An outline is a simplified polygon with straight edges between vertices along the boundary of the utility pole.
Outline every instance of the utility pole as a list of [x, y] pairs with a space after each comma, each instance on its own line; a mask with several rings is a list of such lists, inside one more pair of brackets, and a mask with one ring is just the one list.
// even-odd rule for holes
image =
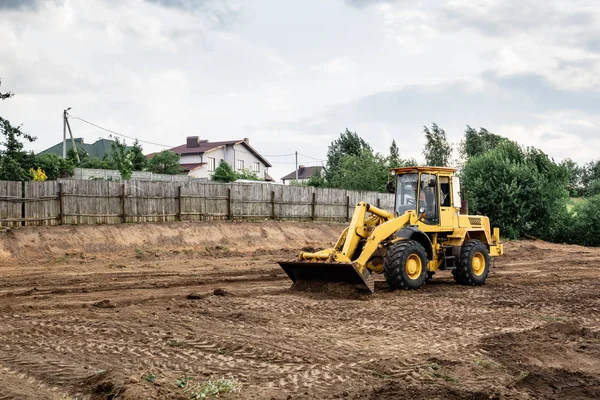
[[64, 110], [63, 113], [63, 142], [62, 155], [63, 159], [66, 159], [66, 128], [67, 114], [67, 110]]
[[299, 152], [295, 151], [295, 163], [296, 167], [295, 172], [295, 178], [297, 182], [298, 180], [298, 153]]
[[70, 125], [68, 120], [68, 116], [67, 112], [72, 108], [70, 106], [68, 109], [64, 110], [63, 115], [64, 122], [63, 125], [63, 158], [66, 158], [66, 132], [65, 127], [68, 129], [72, 144], [72, 146], [75, 152], [77, 163], [78, 164], [80, 163], [80, 159], [76, 145], [74, 139]]

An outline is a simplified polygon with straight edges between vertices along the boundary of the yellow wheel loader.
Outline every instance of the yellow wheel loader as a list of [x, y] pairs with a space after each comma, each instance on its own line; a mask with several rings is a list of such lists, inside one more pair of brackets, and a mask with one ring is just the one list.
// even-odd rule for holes
[[455, 169], [442, 167], [406, 167], [389, 170], [388, 191], [395, 193], [394, 213], [389, 212], [363, 202], [357, 204], [350, 224], [342, 233], [334, 247], [316, 252], [301, 252], [297, 261], [279, 263], [293, 282], [306, 281], [347, 282], [372, 293], [374, 289], [373, 273], [383, 273], [391, 289], [418, 289], [438, 270], [451, 270], [456, 282], [462, 285], [478, 286], [484, 283], [488, 275], [492, 257], [502, 255], [503, 249], [498, 228], [491, 229], [488, 217], [479, 215], [467, 215], [461, 211], [460, 182]]

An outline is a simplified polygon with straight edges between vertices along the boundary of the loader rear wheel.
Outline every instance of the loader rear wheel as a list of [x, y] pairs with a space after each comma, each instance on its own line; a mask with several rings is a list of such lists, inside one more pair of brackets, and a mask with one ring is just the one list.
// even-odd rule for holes
[[462, 285], [473, 286], [478, 286], [483, 285], [489, 273], [490, 263], [490, 258], [488, 249], [483, 243], [478, 240], [467, 240], [461, 248], [459, 266], [453, 271], [453, 275], [456, 282]]
[[399, 289], [410, 290], [419, 289], [425, 282], [428, 272], [428, 262], [426, 252], [421, 244], [412, 240], [398, 242], [393, 245], [387, 250], [384, 262], [384, 274], [388, 283], [392, 290]]

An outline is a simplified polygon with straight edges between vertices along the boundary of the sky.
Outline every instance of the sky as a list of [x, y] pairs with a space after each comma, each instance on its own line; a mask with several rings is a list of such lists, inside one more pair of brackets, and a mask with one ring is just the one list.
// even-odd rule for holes
[[[62, 111], [71, 106], [70, 114], [124, 135], [170, 147], [183, 144], [188, 135], [212, 141], [245, 138], [274, 165], [268, 172], [277, 179], [295, 169], [293, 153], [298, 152], [300, 165], [320, 165], [326, 157], [328, 145], [347, 128], [365, 138], [376, 151], [386, 154], [393, 139], [397, 141], [401, 157], [423, 160], [423, 125], [439, 124], [454, 144], [460, 141], [467, 126], [482, 127], [528, 146], [536, 146], [558, 161], [568, 157], [582, 164], [600, 156], [600, 8], [595, 0], [431, 0], [427, 1], [331, 0], [0, 0], [0, 91], [14, 91], [15, 97], [0, 103], [0, 114], [39, 139], [27, 147], [37, 152], [62, 141]], [[72, 117], [73, 134], [89, 143], [110, 134]], [[147, 154], [164, 148], [157, 145], [142, 143]]]

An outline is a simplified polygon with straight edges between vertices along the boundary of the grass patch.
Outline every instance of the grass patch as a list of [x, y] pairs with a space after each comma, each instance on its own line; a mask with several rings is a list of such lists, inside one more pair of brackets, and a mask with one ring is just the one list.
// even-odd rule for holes
[[436, 378], [438, 378], [442, 379], [447, 382], [458, 382], [458, 380], [445, 373], [441, 371], [434, 371], [431, 375]]
[[210, 380], [204, 382], [189, 386], [188, 392], [191, 400], [203, 400], [212, 397], [218, 397], [223, 394], [237, 392], [240, 390], [240, 384], [236, 379], [230, 378]]
[[151, 383], [155, 383], [156, 381], [156, 377], [153, 373], [149, 373], [144, 376], [144, 378], [145, 380]]

